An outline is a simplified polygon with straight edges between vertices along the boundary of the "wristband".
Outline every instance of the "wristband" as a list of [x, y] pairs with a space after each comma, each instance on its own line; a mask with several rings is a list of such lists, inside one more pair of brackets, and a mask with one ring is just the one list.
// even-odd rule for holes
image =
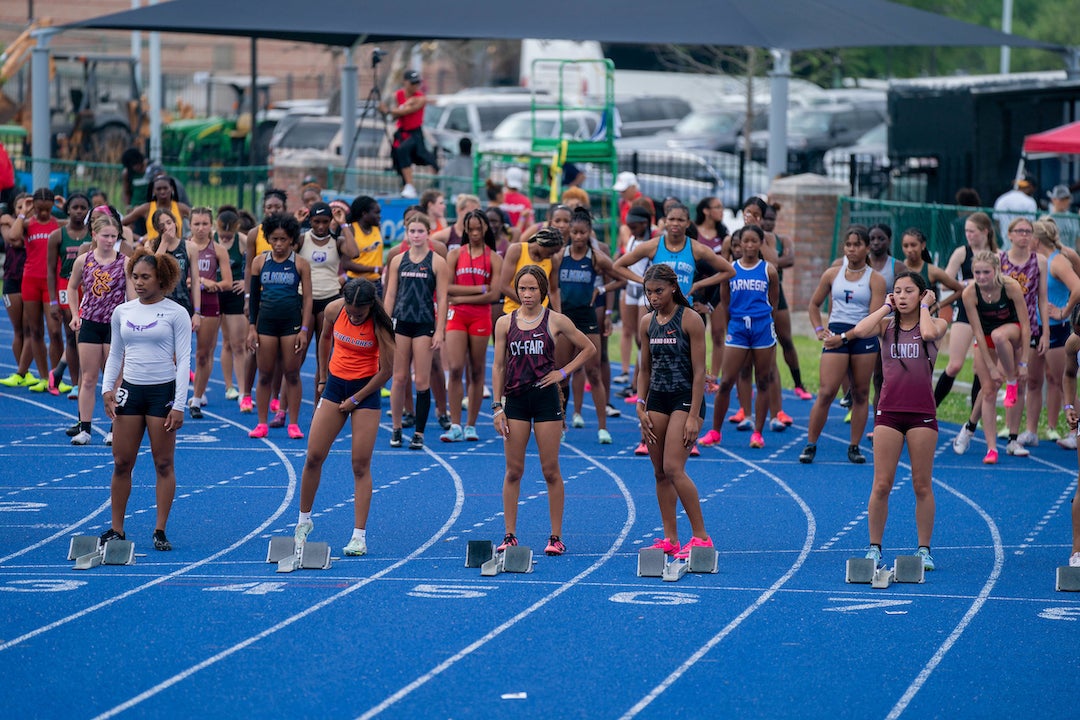
[[893, 306], [888, 303], [884, 303], [882, 307], [887, 308], [888, 308], [889, 313], [893, 311]]
[[611, 309], [606, 309], [605, 311], [605, 315], [609, 316], [613, 314], [613, 310]]
[[201, 308], [196, 307], [195, 309], [194, 307], [194, 314], [201, 314]]
[[58, 300], [50, 300], [50, 305], [54, 306], [59, 305], [59, 304]]
[[244, 296], [245, 299], [250, 299], [251, 296], [250, 293], [245, 293]]
[[309, 328], [307, 326], [303, 326], [299, 329], [302, 331], [306, 333], [309, 332]]
[[920, 307], [924, 309], [929, 309], [929, 305], [923, 303], [919, 305], [921, 306]]
[[818, 326], [814, 328], [815, 333], [818, 333], [823, 331], [824, 329], [824, 327], [822, 326]]
[[846, 335], [846, 331], [840, 334], [840, 338], [842, 343], [846, 344], [848, 341], [848, 339]]
[[645, 399], [639, 397], [636, 402], [642, 405], [646, 405], [647, 403]]
[[563, 380], [567, 379], [567, 374], [565, 370], [561, 368], [560, 367], [559, 371], [561, 374]]
[[493, 420], [497, 418], [499, 415], [504, 413], [504, 411], [502, 407], [500, 407], [494, 411], [493, 416]]
[[360, 402], [354, 397], [356, 396], [350, 396], [350, 399], [354, 405], [355, 406], [359, 406]]
[[1068, 404], [1064, 406], [1065, 411], [1066, 410], [1070, 410], [1074, 409], [1074, 406], [1070, 404]]
[[18, 220], [25, 220], [25, 214], [18, 214], [17, 217]]
[[1017, 363], [1018, 367], [1020, 367], [1024, 368], [1028, 367], [1028, 363], [1024, 362], [1019, 362]]

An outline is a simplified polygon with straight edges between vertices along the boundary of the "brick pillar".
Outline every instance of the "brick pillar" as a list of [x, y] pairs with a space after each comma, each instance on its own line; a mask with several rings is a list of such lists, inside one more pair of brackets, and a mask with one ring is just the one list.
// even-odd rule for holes
[[807, 325], [806, 308], [822, 274], [832, 261], [832, 250], [838, 200], [840, 196], [848, 194], [849, 185], [818, 175], [805, 174], [778, 179], [774, 182], [768, 193], [770, 202], [778, 202], [782, 205], [774, 231], [779, 235], [794, 238], [795, 265], [784, 272], [784, 290], [791, 310], [793, 323], [800, 333]]

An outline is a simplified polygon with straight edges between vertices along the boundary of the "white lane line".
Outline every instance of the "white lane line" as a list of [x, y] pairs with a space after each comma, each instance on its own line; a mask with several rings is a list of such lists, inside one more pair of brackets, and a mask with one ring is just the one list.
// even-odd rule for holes
[[366, 720], [379, 714], [480, 648], [573, 587], [577, 585], [611, 559], [626, 540], [632, 527], [636, 521], [636, 507], [627, 487], [620, 477], [588, 454], [571, 445], [563, 445], [562, 447], [585, 459], [613, 479], [624, 498], [627, 509], [626, 520], [617, 538], [605, 553], [586, 569], [548, 594], [427, 672], [417, 678], [359, 716], [359, 720]]
[[735, 630], [742, 622], [763, 605], [779, 591], [804, 564], [812, 549], [816, 533], [816, 520], [812, 511], [805, 501], [786, 483], [777, 476], [758, 465], [737, 455], [726, 449], [720, 447], [720, 451], [729, 457], [757, 470], [777, 484], [795, 501], [803, 512], [807, 523], [807, 529], [803, 545], [798, 556], [786, 572], [726, 626], [697, 650], [650, 692], [623, 715], [621, 720], [627, 720], [636, 716], [672, 685], [718, 644]]
[[439, 541], [455, 524], [462, 510], [465, 496], [461, 477], [447, 462], [426, 447], [425, 452], [443, 466], [453, 480], [455, 492], [455, 503], [449, 518], [430, 538], [408, 555], [369, 577], [355, 583], [305, 610], [286, 619], [167, 679], [119, 705], [97, 716], [95, 720], [110, 718], [135, 706], [203, 670], [305, 618], [381, 578], [416, 558]]
[[[296, 490], [297, 479], [295, 471], [279, 447], [264, 438], [262, 442], [278, 455], [288, 475], [288, 483], [285, 496], [275, 511], [264, 522], [228, 547], [201, 560], [115, 596], [5, 642], [0, 647], [1, 652], [50, 631], [153, 587], [185, 574], [210, 563], [240, 547], [257, 536], [273, 523], [290, 506]], [[213, 416], [217, 419], [241, 427], [239, 424], [218, 416]]]

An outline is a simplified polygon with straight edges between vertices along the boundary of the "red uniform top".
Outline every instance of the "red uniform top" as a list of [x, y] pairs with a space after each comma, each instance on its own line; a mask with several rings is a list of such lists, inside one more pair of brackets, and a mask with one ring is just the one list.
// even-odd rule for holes
[[[402, 131], [417, 131], [423, 126], [424, 108], [423, 103], [419, 109], [409, 114], [398, 117], [396, 121], [398, 129]], [[395, 98], [398, 106], [402, 106], [406, 101], [412, 97], [423, 97], [423, 93], [419, 91], [412, 96], [407, 96], [404, 89], [398, 89], [395, 94]]]
[[879, 410], [891, 412], [919, 413], [928, 418], [936, 417], [936, 406], [932, 374], [937, 352], [937, 343], [923, 341], [918, 323], [910, 330], [900, 329], [897, 336], [895, 324], [890, 323], [881, 343], [883, 378], [881, 394], [877, 406]]
[[327, 370], [336, 377], [345, 380], [357, 380], [374, 376], [379, 370], [379, 348], [373, 318], [369, 316], [361, 325], [353, 325], [343, 307], [334, 323], [333, 333], [334, 343]]
[[22, 277], [44, 279], [48, 276], [47, 260], [49, 235], [60, 228], [58, 221], [51, 217], [44, 224], [34, 217], [24, 220], [24, 239], [26, 251], [26, 260]]

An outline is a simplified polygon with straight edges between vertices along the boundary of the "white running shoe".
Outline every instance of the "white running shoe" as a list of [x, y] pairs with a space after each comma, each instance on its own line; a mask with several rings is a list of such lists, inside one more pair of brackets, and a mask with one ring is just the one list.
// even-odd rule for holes
[[579, 413], [574, 413], [572, 419], [572, 427], [577, 428], [585, 428], [585, 422], [583, 416]]
[[1011, 440], [1006, 446], [1006, 454], [1019, 457], [1025, 457], [1030, 455], [1030, 452], [1020, 444], [1018, 440]]
[[366, 540], [356, 538], [352, 538], [343, 550], [344, 555], [349, 556], [361, 556], [365, 555], [367, 551]]
[[403, 188], [400, 194], [401, 198], [414, 199], [418, 197], [417, 189], [411, 184], [406, 184]]
[[958, 434], [953, 441], [953, 449], [955, 454], [962, 455], [967, 452], [974, 435], [973, 431], [969, 430], [966, 425], [962, 425]]
[[77, 445], [79, 446], [88, 445], [91, 439], [90, 433], [84, 430], [82, 430], [71, 439], [71, 445]]
[[301, 544], [305, 543], [308, 536], [313, 529], [313, 522], [309, 521], [304, 522], [298, 522], [294, 532], [294, 543]]
[[1063, 449], [1072, 450], [1077, 450], [1077, 440], [1076, 435], [1070, 432], [1064, 436], [1057, 440], [1057, 445]]
[[114, 432], [110, 431], [106, 433], [104, 440], [104, 445], [108, 446], [112, 446], [113, 442], [113, 433]]
[[1025, 431], [1020, 433], [1017, 439], [1017, 442], [1022, 445], [1028, 447], [1035, 447], [1039, 445], [1039, 440], [1035, 432]]
[[1069, 567], [1080, 567], [1080, 552], [1076, 552], [1071, 555], [1069, 562]]

